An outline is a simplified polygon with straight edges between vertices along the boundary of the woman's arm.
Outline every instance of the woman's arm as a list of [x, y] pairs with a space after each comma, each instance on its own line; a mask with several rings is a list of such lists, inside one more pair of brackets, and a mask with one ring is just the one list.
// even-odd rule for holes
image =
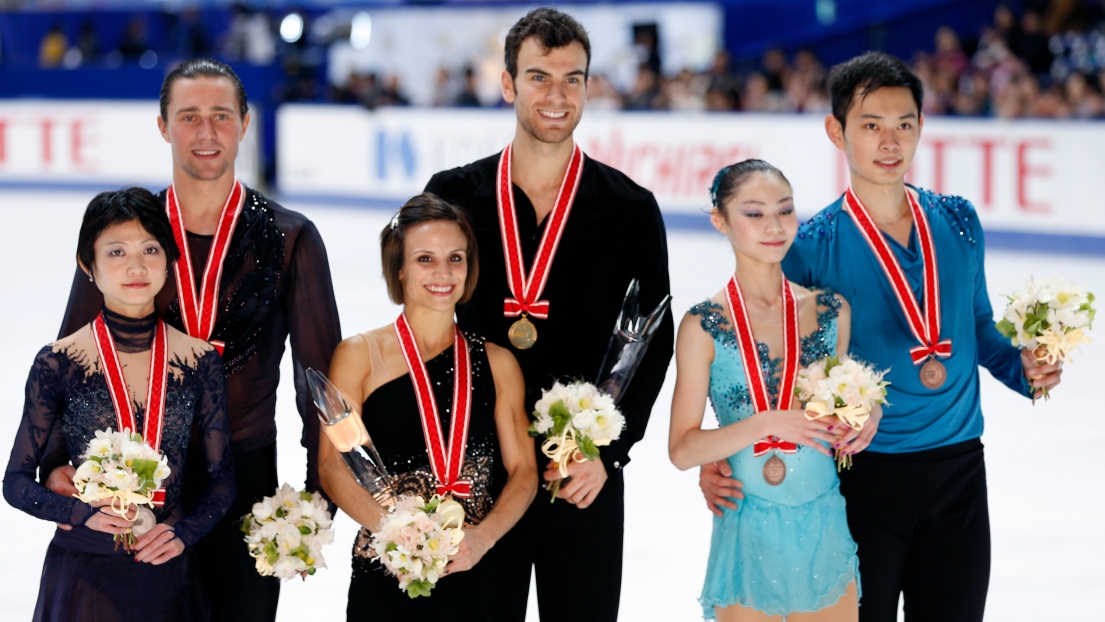
[[212, 530], [223, 517], [236, 497], [237, 487], [233, 464], [224, 367], [221, 356], [205, 343], [206, 351], [197, 352], [197, 377], [201, 387], [192, 426], [198, 429], [200, 444], [190, 449], [203, 451], [207, 477], [202, 494], [192, 510], [174, 525], [160, 523], [151, 530], [139, 537], [134, 546], [136, 561], [158, 565], [171, 560]]
[[[321, 433], [319, 437], [319, 477], [323, 490], [337, 506], [348, 514], [358, 523], [374, 532], [387, 510], [359, 485], [337, 450], [325, 434]], [[341, 342], [335, 350], [330, 365], [329, 379], [343, 394], [355, 411], [349, 416], [361, 416], [359, 410], [365, 399], [364, 383], [371, 373], [371, 363], [364, 337], [357, 335]]]
[[537, 486], [537, 468], [532, 439], [528, 435], [528, 419], [524, 407], [524, 378], [516, 360], [508, 350], [487, 341], [486, 348], [496, 390], [495, 418], [497, 434], [503, 465], [508, 475], [507, 481], [493, 508], [478, 525], [465, 527], [465, 537], [456, 556], [450, 562], [446, 572], [458, 572], [474, 567], [487, 551], [518, 522], [535, 497]]
[[820, 420], [808, 421], [802, 410], [773, 410], [757, 413], [751, 417], [716, 429], [704, 430], [701, 427], [710, 380], [710, 369], [713, 359], [713, 340], [701, 327], [698, 317], [687, 313], [680, 325], [676, 347], [677, 376], [672, 405], [671, 424], [669, 436], [669, 455], [674, 465], [682, 470], [727, 458], [767, 436], [773, 435], [788, 441], [809, 446], [826, 455], [832, 454], [817, 441], [834, 442], [835, 438], [828, 431], [829, 424]]
[[[861, 430], [851, 430], [838, 441], [838, 448], [841, 453], [851, 455], [862, 451], [868, 447], [877, 431], [882, 415], [882, 406], [877, 404], [873, 408], [867, 422]], [[840, 307], [838, 311], [837, 326], [838, 332], [837, 355], [841, 357], [848, 355], [851, 329], [851, 312], [849, 303], [839, 294], [834, 295], [840, 302]]]

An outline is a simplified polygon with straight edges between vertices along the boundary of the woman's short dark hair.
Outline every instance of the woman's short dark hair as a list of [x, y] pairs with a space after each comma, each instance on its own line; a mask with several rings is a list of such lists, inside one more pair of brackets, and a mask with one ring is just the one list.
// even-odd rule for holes
[[95, 259], [94, 244], [104, 230], [113, 225], [136, 221], [157, 240], [164, 251], [169, 267], [179, 258], [180, 252], [176, 244], [170, 223], [162, 202], [145, 188], [131, 187], [115, 191], [102, 192], [93, 198], [86, 209], [78, 237], [77, 260], [86, 268], [91, 270]]
[[538, 43], [544, 50], [552, 50], [567, 46], [574, 42], [580, 42], [586, 54], [587, 64], [585, 68], [586, 79], [591, 58], [591, 47], [587, 33], [580, 23], [571, 16], [553, 8], [543, 7], [531, 11], [512, 26], [506, 37], [504, 55], [505, 67], [512, 79], [517, 78], [518, 69], [517, 64], [520, 47], [527, 38], [536, 37]]
[[844, 127], [847, 114], [857, 98], [861, 100], [871, 93], [882, 88], [907, 88], [911, 93], [920, 115], [923, 101], [923, 86], [921, 81], [902, 60], [885, 53], [874, 51], [864, 54], [837, 65], [830, 70], [828, 81], [832, 114]]
[[476, 288], [479, 266], [477, 245], [474, 232], [467, 218], [460, 208], [431, 193], [422, 193], [408, 200], [382, 231], [380, 236], [382, 268], [390, 299], [397, 304], [404, 304], [404, 293], [400, 275], [404, 262], [406, 233], [412, 226], [433, 221], [447, 221], [456, 223], [466, 239], [467, 271], [464, 291], [458, 303], [468, 302]]
[[780, 169], [761, 159], [747, 159], [720, 169], [716, 175], [710, 190], [712, 206], [720, 211], [723, 217], [728, 219], [723, 205], [739, 192], [739, 188], [755, 173], [775, 174], [790, 186], [790, 183]]
[[231, 81], [237, 98], [241, 118], [244, 119], [248, 110], [247, 95], [243, 84], [232, 68], [225, 64], [209, 58], [187, 60], [176, 67], [164, 78], [159, 97], [160, 115], [163, 120], [168, 120], [167, 113], [170, 101], [171, 89], [174, 82], [182, 77], [190, 79], [199, 77], [226, 78]]

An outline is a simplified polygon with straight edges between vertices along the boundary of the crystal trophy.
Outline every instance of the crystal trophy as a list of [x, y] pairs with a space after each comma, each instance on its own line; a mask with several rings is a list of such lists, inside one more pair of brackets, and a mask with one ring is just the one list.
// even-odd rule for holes
[[377, 502], [386, 507], [393, 505], [395, 495], [390, 476], [365, 428], [359, 413], [355, 413], [342, 393], [323, 374], [309, 367], [306, 371], [307, 381], [322, 424], [321, 429], [340, 453], [343, 460], [360, 486], [372, 495]]

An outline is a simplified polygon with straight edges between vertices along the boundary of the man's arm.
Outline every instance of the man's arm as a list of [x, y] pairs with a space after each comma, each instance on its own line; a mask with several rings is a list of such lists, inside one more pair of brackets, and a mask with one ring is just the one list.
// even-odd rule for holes
[[985, 253], [984, 233], [973, 207], [966, 205], [969, 215], [966, 225], [971, 231], [977, 243], [978, 266], [975, 281], [974, 301], [975, 331], [979, 361], [995, 378], [1013, 390], [1025, 396], [1031, 396], [1033, 391], [1032, 386], [1026, 375], [1027, 369], [1022, 359], [1020, 350], [1011, 344], [1010, 340], [999, 333], [996, 328], [986, 282], [984, 257]]
[[291, 287], [286, 303], [292, 353], [294, 383], [296, 392], [296, 405], [303, 422], [301, 442], [307, 451], [307, 470], [306, 485], [309, 490], [322, 492], [318, 471], [318, 455], [320, 424], [307, 384], [305, 370], [310, 367], [327, 375], [334, 350], [341, 339], [340, 325], [325, 246], [313, 223], [306, 221], [296, 241], [291, 264]]
[[[674, 326], [671, 308], [665, 311], [660, 324], [633, 379], [622, 397], [619, 407], [626, 419], [626, 427], [619, 439], [601, 450], [600, 457], [608, 473], [628, 464], [630, 448], [643, 437], [655, 402], [662, 386], [674, 349]], [[640, 281], [639, 303], [642, 314], [650, 312], [670, 293], [666, 233], [660, 210], [650, 192], [647, 205], [641, 212], [632, 245], [641, 251], [634, 262], [637, 271], [633, 276]]]

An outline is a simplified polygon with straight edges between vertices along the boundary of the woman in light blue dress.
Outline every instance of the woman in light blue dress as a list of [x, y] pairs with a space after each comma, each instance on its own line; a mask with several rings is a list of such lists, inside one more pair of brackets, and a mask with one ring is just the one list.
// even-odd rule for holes
[[[729, 284], [709, 300], [692, 307], [680, 325], [676, 353], [678, 374], [673, 399], [669, 451], [673, 463], [681, 470], [727, 458], [735, 478], [744, 482], [744, 499], [737, 509], [715, 517], [705, 584], [700, 598], [705, 618], [727, 621], [770, 620], [835, 622], [858, 619], [859, 571], [855, 544], [850, 535], [831, 448], [850, 430], [830, 418], [808, 420], [792, 392], [797, 368], [847, 350], [851, 312], [845, 300], [828, 292], [812, 291], [785, 281], [780, 265], [798, 228], [790, 184], [779, 170], [760, 160], [747, 160], [722, 169], [714, 180], [712, 224], [729, 238], [736, 256], [736, 272]], [[707, 395], [718, 417], [718, 429], [701, 429]], [[870, 425], [876, 425], [881, 412], [877, 407]]]

